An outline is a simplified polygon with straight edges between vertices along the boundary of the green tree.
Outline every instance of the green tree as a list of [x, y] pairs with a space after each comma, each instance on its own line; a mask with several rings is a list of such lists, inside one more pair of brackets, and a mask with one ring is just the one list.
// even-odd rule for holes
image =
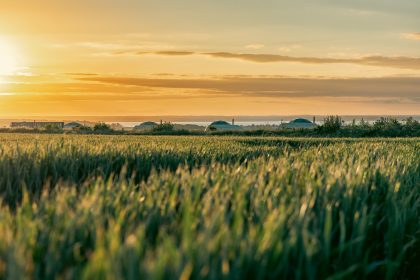
[[405, 124], [403, 127], [404, 135], [415, 136], [416, 136], [420, 135], [420, 122], [416, 120], [415, 120], [411, 117], [410, 117], [405, 120]]
[[328, 117], [324, 118], [324, 123], [319, 127], [322, 132], [328, 133], [332, 133], [336, 132], [340, 130], [343, 124], [343, 121], [341, 117], [337, 116], [326, 116]]

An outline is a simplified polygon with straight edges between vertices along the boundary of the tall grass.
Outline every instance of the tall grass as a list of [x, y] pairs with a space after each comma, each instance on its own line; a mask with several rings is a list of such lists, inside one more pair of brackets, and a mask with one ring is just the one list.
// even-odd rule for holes
[[420, 139], [391, 140], [375, 139], [367, 141], [270, 138], [218, 137], [166, 137], [76, 136], [72, 137], [42, 136], [37, 139], [22, 135], [0, 136], [0, 186], [3, 202], [0, 211], [0, 278], [5, 279], [120, 279], [284, 279], [416, 278], [420, 247]]

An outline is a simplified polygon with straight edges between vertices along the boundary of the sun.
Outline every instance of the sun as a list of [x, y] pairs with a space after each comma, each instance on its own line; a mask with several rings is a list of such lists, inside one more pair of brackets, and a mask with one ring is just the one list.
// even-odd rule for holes
[[0, 75], [9, 75], [15, 73], [19, 68], [18, 58], [18, 53], [16, 49], [11, 42], [11, 41], [4, 37], [0, 36]]

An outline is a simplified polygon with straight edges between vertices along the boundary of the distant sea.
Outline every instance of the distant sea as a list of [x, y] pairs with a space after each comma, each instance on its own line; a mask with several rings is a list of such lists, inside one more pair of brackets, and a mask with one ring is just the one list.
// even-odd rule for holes
[[[235, 121], [235, 125], [245, 126], [249, 126], [256, 125], [254, 126], [265, 125], [279, 125], [283, 123], [287, 123], [287, 121], [239, 121]], [[205, 127], [211, 124], [211, 121], [207, 122], [201, 121], [197, 122], [191, 121], [189, 122], [173, 122], [171, 123], [182, 125], [196, 125]], [[124, 127], [131, 128], [141, 123], [142, 122], [106, 122], [110, 124], [113, 123], [118, 123]], [[225, 120], [230, 123], [232, 122], [227, 120]]]

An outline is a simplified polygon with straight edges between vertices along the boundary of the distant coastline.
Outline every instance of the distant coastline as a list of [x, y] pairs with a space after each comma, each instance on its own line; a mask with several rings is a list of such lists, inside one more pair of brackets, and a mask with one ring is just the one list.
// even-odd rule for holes
[[[15, 121], [62, 121], [67, 122], [76, 121], [99, 122], [106, 122], [131, 123], [149, 121], [159, 122], [160, 120], [169, 122], [180, 123], [206, 123], [218, 120], [223, 120], [230, 121], [234, 118], [236, 123], [263, 124], [275, 124], [283, 122], [287, 122], [296, 118], [306, 118], [312, 120], [314, 116], [317, 122], [321, 122], [327, 115], [315, 115], [303, 114], [301, 115], [274, 115], [260, 116], [244, 115], [240, 116], [230, 115], [212, 115], [190, 116], [169, 115], [141, 116], [26, 116], [0, 117], [0, 123]], [[366, 121], [374, 121], [382, 117], [390, 117], [401, 121], [409, 117], [412, 117], [416, 120], [420, 120], [420, 114], [416, 115], [341, 115], [340, 116], [344, 121], [349, 122], [353, 120], [360, 121], [362, 118]]]

